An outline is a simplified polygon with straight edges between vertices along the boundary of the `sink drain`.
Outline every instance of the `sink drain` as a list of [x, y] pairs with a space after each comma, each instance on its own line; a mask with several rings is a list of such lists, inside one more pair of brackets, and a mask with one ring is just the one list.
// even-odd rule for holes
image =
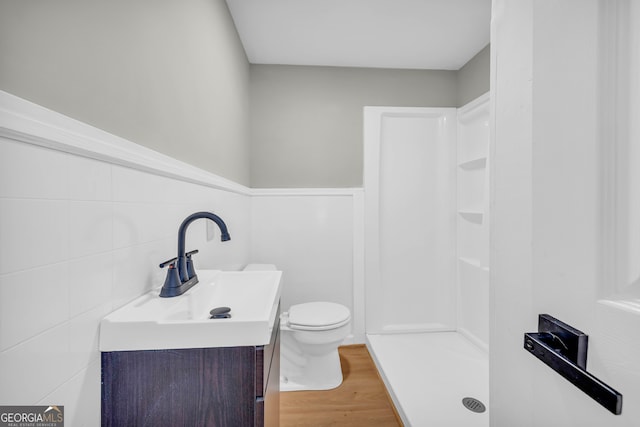
[[464, 397], [462, 401], [463, 406], [473, 412], [480, 413], [485, 412], [486, 408], [484, 404], [480, 401], [474, 398], [468, 397]]
[[231, 316], [230, 311], [232, 310], [228, 307], [219, 307], [212, 309], [210, 312], [210, 319], [217, 319], [230, 318]]

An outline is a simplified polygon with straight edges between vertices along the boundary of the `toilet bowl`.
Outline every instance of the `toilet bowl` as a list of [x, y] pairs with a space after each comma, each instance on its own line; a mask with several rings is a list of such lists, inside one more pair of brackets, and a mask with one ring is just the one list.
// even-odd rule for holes
[[327, 390], [339, 386], [343, 380], [338, 348], [350, 332], [350, 312], [348, 308], [339, 304], [328, 302], [311, 302], [291, 306], [288, 312], [281, 313], [281, 391], [308, 390]]
[[[280, 320], [281, 336], [280, 391], [313, 390], [328, 390], [339, 386], [343, 380], [338, 348], [350, 332], [351, 327], [350, 323], [351, 317], [349, 309], [343, 305], [331, 302], [310, 302], [293, 305], [286, 311], [281, 314]], [[276, 269], [274, 265], [262, 264], [253, 264], [246, 267], [245, 270], [255, 270]]]

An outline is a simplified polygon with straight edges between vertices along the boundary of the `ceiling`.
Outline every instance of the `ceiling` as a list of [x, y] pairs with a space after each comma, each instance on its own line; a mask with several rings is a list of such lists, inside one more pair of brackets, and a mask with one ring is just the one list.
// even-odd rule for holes
[[457, 70], [489, 43], [491, 0], [226, 0], [250, 62], [256, 64], [275, 64], [420, 69]]

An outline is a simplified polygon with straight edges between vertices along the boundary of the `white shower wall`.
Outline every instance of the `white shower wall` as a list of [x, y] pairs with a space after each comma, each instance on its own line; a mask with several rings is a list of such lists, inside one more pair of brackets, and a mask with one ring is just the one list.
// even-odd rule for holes
[[418, 332], [446, 330], [456, 330], [455, 247], [455, 168], [456, 109], [451, 108], [423, 108], [365, 107], [365, 264], [367, 320], [367, 333]]
[[488, 404], [489, 248], [488, 235], [488, 186], [489, 98], [488, 94], [459, 109], [369, 107], [365, 109], [365, 224], [366, 330], [367, 344], [403, 420], [407, 425], [488, 426], [489, 414], [472, 414], [459, 404], [463, 396], [473, 396]]
[[460, 109], [373, 107], [365, 107], [365, 270], [367, 317], [367, 333], [420, 332], [428, 331], [457, 330], [482, 348], [488, 349], [489, 321], [489, 216], [488, 189], [489, 95], [485, 94]]

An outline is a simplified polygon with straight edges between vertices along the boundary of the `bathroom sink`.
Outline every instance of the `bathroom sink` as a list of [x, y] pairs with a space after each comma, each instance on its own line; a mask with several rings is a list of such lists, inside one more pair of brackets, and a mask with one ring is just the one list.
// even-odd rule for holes
[[[269, 343], [271, 333], [276, 321], [281, 290], [281, 271], [234, 271], [198, 270], [199, 283], [179, 297], [161, 298], [158, 290], [151, 291], [108, 315], [100, 323], [100, 351], [111, 351], [147, 350], [265, 345]], [[210, 319], [210, 311], [218, 307], [229, 307], [231, 318]]]

